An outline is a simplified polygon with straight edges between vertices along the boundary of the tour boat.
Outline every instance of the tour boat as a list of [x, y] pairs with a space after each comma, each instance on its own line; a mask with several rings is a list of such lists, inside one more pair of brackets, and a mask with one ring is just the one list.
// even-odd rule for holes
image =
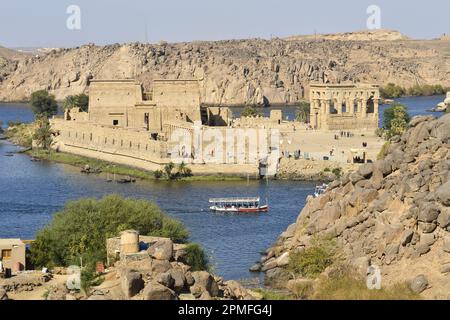
[[242, 213], [248, 213], [267, 212], [269, 208], [267, 204], [265, 205], [260, 205], [260, 197], [249, 197], [247, 198], [213, 198], [208, 201], [211, 203], [210, 210], [212, 211], [219, 212]]

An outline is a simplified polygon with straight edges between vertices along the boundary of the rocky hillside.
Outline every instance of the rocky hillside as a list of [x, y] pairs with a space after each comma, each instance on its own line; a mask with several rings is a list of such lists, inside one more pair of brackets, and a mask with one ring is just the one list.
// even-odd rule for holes
[[413, 118], [410, 124], [410, 128], [403, 136], [394, 138], [389, 147], [384, 159], [372, 164], [363, 165], [355, 172], [347, 174], [330, 184], [327, 192], [317, 198], [310, 198], [296, 221], [279, 238], [275, 245], [266, 251], [266, 255], [262, 259], [262, 268], [269, 280], [287, 280], [291, 277], [286, 271], [286, 267], [294, 253], [298, 254], [311, 247], [314, 239], [331, 239], [342, 254], [343, 259], [358, 269], [365, 278], [369, 265], [377, 266], [381, 269], [382, 285], [386, 286], [401, 282], [409, 284], [412, 290], [426, 298], [437, 299], [447, 299], [450, 294], [450, 114], [437, 119], [423, 116]]
[[204, 78], [203, 102], [215, 104], [233, 104], [294, 103], [308, 96], [308, 86], [311, 81], [328, 82], [355, 81], [385, 83], [394, 82], [405, 87], [420, 83], [449, 85], [450, 63], [450, 41], [439, 40], [431, 41], [404, 40], [402, 36], [392, 32], [388, 34], [364, 36], [359, 33], [340, 34], [335, 36], [327, 35], [319, 38], [297, 37], [286, 39], [263, 40], [259, 39], [182, 43], [162, 43], [155, 45], [135, 43], [130, 44], [101, 46], [89, 45], [71, 49], [58, 49], [35, 56], [13, 56], [0, 53], [0, 101], [24, 100], [34, 91], [40, 89], [49, 89], [59, 100], [70, 94], [88, 92], [89, 79], [126, 78], [136, 77], [149, 91], [152, 78]]
[[288, 40], [293, 40], [316, 39], [328, 40], [353, 41], [384, 41], [405, 40], [409, 40], [409, 38], [397, 31], [392, 30], [380, 29], [375, 30], [368, 30], [356, 32], [352, 32], [331, 34], [306, 35], [294, 36], [286, 38]]

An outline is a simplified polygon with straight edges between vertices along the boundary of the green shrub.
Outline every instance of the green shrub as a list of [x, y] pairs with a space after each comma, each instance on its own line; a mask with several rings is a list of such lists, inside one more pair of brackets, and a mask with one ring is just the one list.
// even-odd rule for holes
[[335, 259], [335, 245], [333, 240], [323, 240], [315, 239], [311, 241], [311, 246], [302, 251], [294, 252], [291, 253], [287, 269], [296, 275], [313, 278], [316, 277], [324, 271], [328, 266], [332, 265]]
[[163, 174], [162, 170], [157, 170], [153, 172], [154, 177], [157, 179], [159, 179], [163, 177], [164, 173]]
[[438, 95], [442, 95], [446, 93], [447, 92], [447, 88], [445, 88], [441, 85], [432, 85], [426, 84], [420, 85], [418, 84], [411, 87], [407, 90], [407, 92], [409, 96], [425, 96]]
[[296, 283], [291, 289], [296, 299], [306, 299], [313, 295], [314, 293], [314, 286], [312, 282], [305, 282], [303, 283]]
[[409, 288], [406, 283], [402, 283], [396, 284], [390, 287], [382, 288], [380, 290], [374, 289], [368, 289], [365, 281], [348, 274], [341, 277], [334, 277], [322, 279], [317, 287], [313, 296], [313, 299], [324, 300], [407, 300], [420, 299], [420, 296], [412, 292]]
[[389, 83], [384, 87], [380, 88], [380, 93], [381, 97], [388, 99], [393, 99], [398, 98], [402, 96], [406, 93], [404, 88], [401, 87], [393, 83]]
[[262, 300], [292, 300], [292, 298], [289, 294], [274, 291], [260, 288], [256, 288], [258, 289], [254, 289], [254, 291], [262, 295]]
[[388, 139], [396, 135], [401, 135], [407, 129], [410, 119], [407, 109], [403, 104], [395, 103], [389, 107], [384, 110], [384, 118], [383, 127], [385, 130], [385, 137]]
[[335, 167], [332, 171], [332, 172], [335, 176], [336, 178], [340, 178], [342, 175], [342, 168], [338, 167], [336, 169]]
[[202, 247], [198, 244], [194, 243], [189, 243], [191, 244], [188, 244], [185, 250], [186, 250], [186, 263], [191, 266], [191, 270], [194, 271], [199, 271], [208, 270], [209, 268], [209, 261], [207, 256], [205, 252]]
[[254, 117], [261, 116], [261, 113], [255, 108], [251, 106], [246, 106], [241, 114], [241, 117]]
[[189, 233], [180, 222], [169, 217], [154, 204], [148, 201], [124, 198], [117, 195], [110, 195], [98, 200], [89, 198], [68, 202], [62, 210], [55, 214], [50, 224], [37, 233], [36, 240], [30, 248], [32, 263], [37, 267], [67, 266], [73, 264], [79, 264], [81, 258], [84, 265], [95, 265], [95, 261], [106, 261], [106, 239], [114, 236], [126, 229], [133, 229], [144, 235], [161, 236], [168, 237], [177, 242], [186, 242]]
[[386, 141], [383, 145], [379, 152], [377, 156], [377, 160], [381, 160], [385, 158], [390, 145], [390, 141]]

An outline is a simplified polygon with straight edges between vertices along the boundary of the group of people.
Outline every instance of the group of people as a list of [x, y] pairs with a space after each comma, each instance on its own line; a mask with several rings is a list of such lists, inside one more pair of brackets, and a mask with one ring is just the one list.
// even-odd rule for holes
[[[293, 151], [293, 155], [296, 160], [301, 158], [301, 151], [300, 149]], [[291, 158], [292, 154], [291, 152], [286, 150], [287, 151], [282, 151], [282, 156], [286, 158]]]

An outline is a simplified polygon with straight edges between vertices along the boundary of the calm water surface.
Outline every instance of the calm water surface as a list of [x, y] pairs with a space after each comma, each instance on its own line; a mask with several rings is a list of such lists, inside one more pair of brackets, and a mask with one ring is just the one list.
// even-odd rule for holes
[[[11, 157], [5, 155], [19, 149], [5, 141], [0, 142], [0, 238], [9, 237], [34, 238], [37, 231], [48, 223], [55, 212], [61, 209], [66, 201], [84, 197], [94, 197], [98, 198], [111, 193], [154, 201], [170, 215], [179, 219], [190, 229], [191, 240], [202, 244], [210, 254], [216, 272], [228, 279], [240, 279], [254, 277], [247, 269], [260, 257], [259, 253], [269, 247], [289, 224], [293, 223], [304, 204], [307, 196], [313, 192], [315, 184], [306, 182], [272, 181], [267, 184], [263, 181], [223, 182], [139, 182], [129, 185], [124, 185], [106, 182], [104, 177], [81, 175], [78, 169], [66, 165], [44, 162], [31, 162], [28, 156], [17, 154]], [[255, 196], [268, 197], [271, 209], [268, 214], [236, 215], [215, 214], [208, 211], [208, 199], [212, 197], [235, 196]], [[28, 122], [33, 120], [33, 114], [27, 106], [22, 104], [0, 104], [0, 120], [5, 128], [9, 121], [19, 121]], [[443, 101], [443, 97], [425, 97], [423, 98], [404, 98], [398, 100], [408, 106], [411, 115], [426, 114], [425, 110]], [[287, 116], [292, 119], [295, 113], [295, 107], [286, 107]], [[267, 114], [270, 109], [263, 109]]]

